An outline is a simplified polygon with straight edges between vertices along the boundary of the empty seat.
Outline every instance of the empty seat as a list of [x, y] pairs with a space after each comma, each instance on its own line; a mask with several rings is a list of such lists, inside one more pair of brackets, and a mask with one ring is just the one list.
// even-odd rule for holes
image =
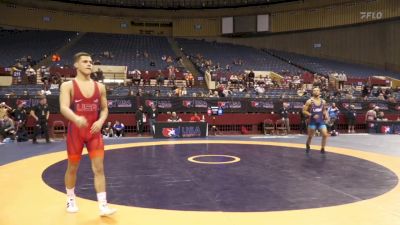
[[56, 136], [62, 136], [63, 139], [65, 139], [66, 135], [65, 137], [66, 131], [66, 127], [64, 122], [60, 120], [56, 120], [58, 121], [53, 121], [51, 129], [51, 134], [53, 138], [56, 138]]

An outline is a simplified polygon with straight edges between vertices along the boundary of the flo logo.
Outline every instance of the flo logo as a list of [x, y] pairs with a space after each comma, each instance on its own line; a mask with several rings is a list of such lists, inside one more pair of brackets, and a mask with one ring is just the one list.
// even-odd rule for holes
[[360, 16], [361, 20], [373, 20], [382, 19], [383, 17], [383, 12], [360, 12], [361, 18]]

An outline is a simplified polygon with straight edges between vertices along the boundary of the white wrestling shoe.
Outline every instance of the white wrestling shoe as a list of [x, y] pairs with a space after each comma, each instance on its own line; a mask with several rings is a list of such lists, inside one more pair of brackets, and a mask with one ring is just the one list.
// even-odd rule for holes
[[118, 210], [111, 208], [110, 209], [106, 203], [105, 205], [101, 206], [100, 207], [100, 216], [109, 216], [115, 213]]
[[67, 201], [67, 212], [71, 213], [75, 213], [79, 211], [79, 208], [77, 206], [75, 197], [71, 197], [73, 198], [68, 198]]

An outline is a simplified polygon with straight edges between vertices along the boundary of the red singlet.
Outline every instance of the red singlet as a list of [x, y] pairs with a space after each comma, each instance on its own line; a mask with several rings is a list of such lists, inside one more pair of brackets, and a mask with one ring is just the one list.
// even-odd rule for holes
[[88, 125], [87, 127], [79, 128], [73, 123], [69, 122], [68, 128], [67, 141], [67, 145], [68, 159], [73, 162], [79, 162], [80, 160], [84, 145], [86, 145], [90, 158], [97, 157], [104, 157], [104, 144], [101, 132], [93, 134], [90, 134], [90, 130], [93, 123], [97, 121], [99, 117], [100, 107], [100, 91], [97, 82], [93, 81], [94, 89], [94, 93], [91, 97], [87, 98], [83, 95], [78, 85], [76, 80], [73, 80], [73, 92], [74, 94], [71, 103], [71, 108], [77, 115], [85, 117], [87, 121]]

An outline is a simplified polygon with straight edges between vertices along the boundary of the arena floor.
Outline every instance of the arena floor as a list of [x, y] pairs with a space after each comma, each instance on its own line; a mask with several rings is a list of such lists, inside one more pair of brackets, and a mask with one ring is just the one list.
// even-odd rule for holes
[[108, 201], [119, 211], [111, 217], [99, 217], [88, 156], [84, 156], [79, 170], [76, 190], [80, 211], [75, 214], [65, 213], [64, 175], [66, 164], [65, 142], [59, 139], [50, 144], [17, 143], [0, 145], [0, 177], [1, 187], [0, 224], [11, 225], [38, 224], [43, 225], [66, 224], [86, 225], [97, 224], [160, 224], [183, 225], [225, 224], [230, 225], [267, 224], [370, 225], [400, 225], [400, 186], [398, 181], [400, 173], [400, 160], [399, 137], [395, 135], [345, 134], [329, 138], [326, 156], [319, 154], [320, 137], [314, 137], [311, 155], [304, 154], [305, 135], [279, 136], [214, 136], [203, 139], [173, 139], [133, 138], [105, 139], [106, 149], [105, 169], [107, 181]]

